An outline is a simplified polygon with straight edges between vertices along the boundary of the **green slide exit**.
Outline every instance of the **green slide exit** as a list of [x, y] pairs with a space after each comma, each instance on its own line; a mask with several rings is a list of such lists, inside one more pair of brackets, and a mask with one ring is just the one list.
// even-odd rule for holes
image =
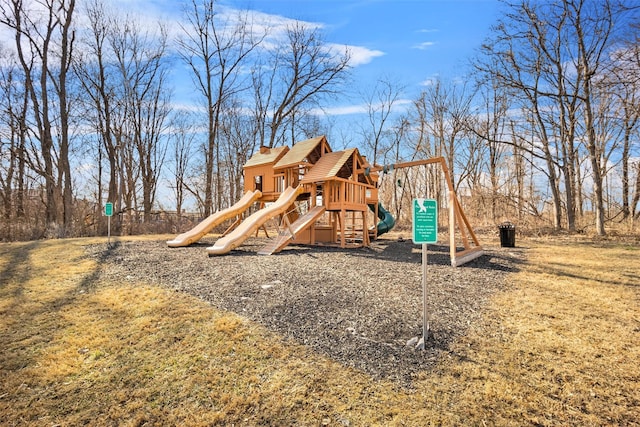
[[[384, 208], [380, 202], [378, 204], [378, 213], [377, 215], [380, 220], [377, 225], [377, 234], [378, 236], [385, 233], [389, 231], [393, 228], [395, 224], [395, 220], [391, 213]], [[375, 204], [368, 204], [371, 211], [375, 212]]]

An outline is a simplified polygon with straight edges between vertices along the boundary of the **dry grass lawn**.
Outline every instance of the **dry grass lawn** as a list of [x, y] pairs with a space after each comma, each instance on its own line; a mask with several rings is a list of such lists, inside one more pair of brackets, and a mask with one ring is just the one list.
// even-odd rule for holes
[[100, 264], [85, 257], [84, 246], [101, 240], [79, 239], [0, 244], [0, 425], [327, 425], [640, 425], [640, 247], [636, 244], [566, 240], [526, 240], [529, 258], [522, 271], [513, 274], [510, 286], [494, 297], [483, 320], [457, 342], [435, 371], [421, 373], [410, 390], [371, 378], [279, 338], [272, 333], [232, 313], [221, 312], [192, 297], [148, 283], [106, 283], [99, 278]]

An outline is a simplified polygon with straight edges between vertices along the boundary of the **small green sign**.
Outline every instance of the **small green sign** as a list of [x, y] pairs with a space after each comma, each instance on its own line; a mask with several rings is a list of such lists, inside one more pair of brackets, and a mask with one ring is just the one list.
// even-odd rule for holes
[[104, 209], [105, 215], [105, 216], [110, 217], [113, 215], [113, 203], [109, 202], [108, 201], [105, 205], [105, 211]]
[[412, 203], [413, 241], [416, 244], [420, 244], [437, 243], [438, 223], [438, 216], [437, 201], [433, 199], [414, 199]]

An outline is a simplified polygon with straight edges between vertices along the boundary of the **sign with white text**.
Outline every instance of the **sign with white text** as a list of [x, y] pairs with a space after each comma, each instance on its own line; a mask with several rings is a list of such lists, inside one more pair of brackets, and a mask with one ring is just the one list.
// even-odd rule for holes
[[412, 239], [415, 244], [424, 244], [437, 243], [438, 223], [438, 214], [437, 201], [433, 199], [419, 199], [413, 199], [412, 208], [413, 235]]

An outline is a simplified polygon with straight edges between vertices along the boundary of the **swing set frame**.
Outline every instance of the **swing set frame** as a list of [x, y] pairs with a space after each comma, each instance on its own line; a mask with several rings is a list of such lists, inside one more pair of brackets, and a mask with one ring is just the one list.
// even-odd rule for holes
[[[483, 255], [484, 251], [466, 216], [456, 195], [449, 168], [443, 156], [426, 159], [406, 162], [402, 162], [383, 166], [378, 165], [371, 167], [371, 171], [387, 173], [394, 169], [398, 169], [435, 164], [440, 166], [446, 182], [448, 190], [449, 243], [451, 266], [456, 267], [462, 265], [473, 260]], [[459, 233], [463, 249], [458, 250], [456, 235], [457, 230]]]

